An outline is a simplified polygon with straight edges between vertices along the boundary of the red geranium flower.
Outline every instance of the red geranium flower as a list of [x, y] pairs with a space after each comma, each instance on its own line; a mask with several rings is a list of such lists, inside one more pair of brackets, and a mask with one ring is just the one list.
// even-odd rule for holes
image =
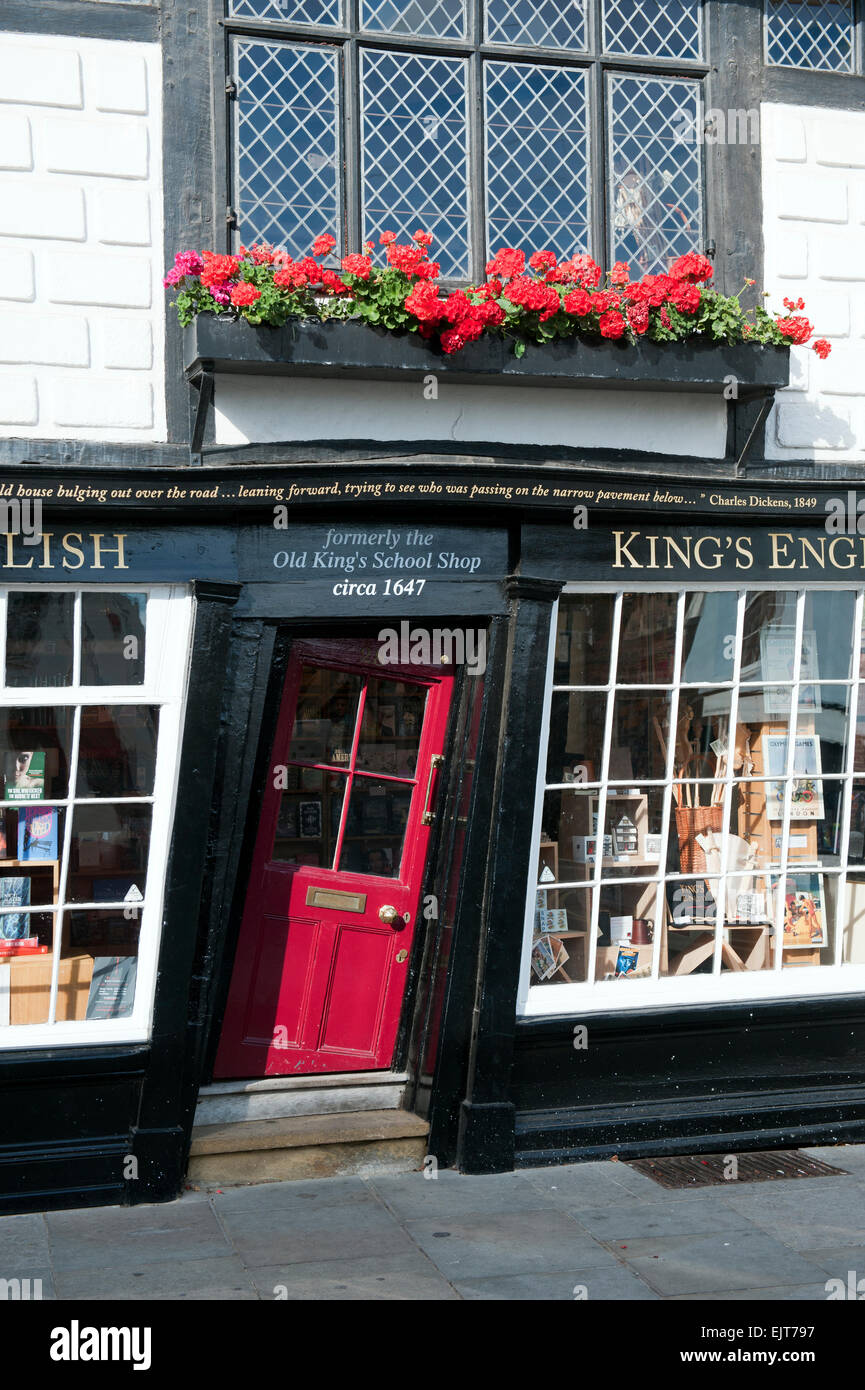
[[201, 284], [206, 287], [221, 284], [236, 275], [241, 262], [239, 256], [217, 254], [206, 250], [202, 255], [203, 267], [200, 276]]
[[785, 297], [782, 302], [786, 308], [792, 312], [806, 308], [804, 299], [800, 297], [795, 301], [789, 298]]
[[417, 242], [420, 246], [428, 247], [433, 243], [433, 235], [420, 229], [418, 229], [413, 235], [413, 240]]
[[[307, 275], [300, 265], [294, 262], [288, 262], [274, 273], [274, 283], [277, 287], [291, 290], [303, 287], [307, 282]], [[317, 263], [313, 262], [317, 274], [321, 273]]]
[[670, 303], [680, 312], [684, 314], [693, 314], [698, 309], [701, 301], [701, 292], [699, 285], [685, 280], [681, 280], [675, 284], [669, 296]]
[[336, 244], [336, 239], [330, 234], [321, 234], [313, 241], [311, 250], [313, 255], [317, 257], [322, 257], [327, 255], [332, 251]]
[[793, 345], [805, 345], [813, 332], [813, 327], [805, 317], [795, 315], [790, 317], [776, 320], [776, 326], [783, 335], [791, 339]]
[[529, 266], [538, 272], [547, 271], [556, 267], [557, 263], [557, 259], [554, 253], [550, 250], [543, 250], [534, 253], [529, 260]]
[[677, 259], [671, 266], [669, 273], [671, 277], [697, 283], [710, 280], [713, 276], [713, 267], [711, 261], [706, 257], [696, 253], [689, 253]]
[[231, 293], [231, 303], [238, 307], [248, 306], [256, 302], [261, 296], [261, 291], [255, 286], [248, 282], [241, 282], [234, 287]]
[[647, 333], [649, 325], [649, 311], [648, 307], [642, 304], [635, 304], [630, 307], [627, 312], [627, 319], [630, 326], [635, 334], [640, 335]]
[[606, 338], [618, 339], [623, 336], [625, 329], [625, 320], [619, 312], [610, 311], [602, 315], [599, 322], [601, 335]]
[[392, 231], [385, 231], [381, 233], [379, 240], [380, 245], [388, 246], [389, 245], [396, 240], [396, 234]]
[[825, 360], [831, 352], [831, 344], [825, 339], [819, 339], [814, 342], [813, 349], [821, 360]]
[[328, 269], [323, 269], [321, 273], [322, 284], [324, 288], [328, 290], [330, 294], [335, 295], [350, 293], [350, 289], [342, 280], [335, 271]]
[[609, 274], [609, 279], [612, 284], [622, 286], [627, 284], [630, 279], [630, 269], [628, 264], [624, 262], [618, 261], [613, 266]]
[[352, 253], [342, 259], [341, 265], [343, 271], [364, 280], [369, 280], [372, 268], [372, 260], [367, 256], [356, 253]]
[[580, 288], [567, 293], [564, 298], [564, 307], [566, 312], [583, 318], [592, 312], [592, 295], [584, 289]]
[[521, 275], [525, 267], [525, 257], [523, 251], [507, 248], [502, 248], [493, 256], [492, 260], [487, 263], [485, 268], [487, 276], [494, 276], [508, 279]]

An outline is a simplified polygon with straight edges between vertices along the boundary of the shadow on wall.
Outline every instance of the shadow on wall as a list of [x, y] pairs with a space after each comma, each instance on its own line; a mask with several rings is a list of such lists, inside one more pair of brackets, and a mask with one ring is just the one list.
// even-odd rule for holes
[[766, 439], [768, 456], [773, 455], [773, 444], [777, 450], [796, 450], [800, 456], [816, 457], [816, 449], [829, 449], [840, 452], [865, 451], [865, 421], [858, 432], [852, 427], [849, 411], [839, 412], [815, 401], [787, 400], [782, 393], [777, 397], [767, 423]]

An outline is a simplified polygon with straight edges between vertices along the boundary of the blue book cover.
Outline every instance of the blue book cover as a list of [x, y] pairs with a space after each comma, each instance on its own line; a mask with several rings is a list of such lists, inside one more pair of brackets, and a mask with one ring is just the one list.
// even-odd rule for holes
[[[30, 904], [30, 877], [10, 877], [2, 876], [0, 880], [0, 907], [24, 906]], [[29, 938], [30, 933], [30, 914], [5, 912], [0, 915], [0, 940], [17, 940]]]
[[37, 860], [56, 860], [58, 856], [58, 812], [56, 808], [41, 806], [25, 806], [18, 811], [18, 857], [20, 861]]

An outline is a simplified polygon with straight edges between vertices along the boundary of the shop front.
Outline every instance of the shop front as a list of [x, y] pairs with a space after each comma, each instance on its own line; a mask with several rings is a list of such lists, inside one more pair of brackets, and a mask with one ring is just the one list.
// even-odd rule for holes
[[[606, 1156], [741, 1149], [861, 1139], [865, 1125], [863, 1070], [865, 963], [865, 748], [862, 736], [863, 577], [865, 539], [826, 520], [839, 509], [823, 498], [724, 489], [676, 489], [665, 514], [610, 513], [585, 529], [529, 524], [522, 528], [519, 576], [534, 605], [547, 668], [534, 685], [536, 719], [524, 733], [533, 750], [517, 775], [534, 776], [520, 835], [528, 851], [511, 846], [491, 868], [500, 903], [525, 872], [520, 910], [491, 916], [470, 1082], [457, 1131], [463, 1166], [471, 1170]], [[512, 1008], [511, 1047], [504, 1048], [500, 1028]], [[501, 953], [517, 961], [506, 979]]]
[[865, 771], [860, 708], [865, 542], [854, 532], [826, 529], [826, 489], [798, 498], [785, 483], [744, 494], [732, 483], [691, 483], [504, 461], [440, 460], [434, 464], [216, 468], [124, 479], [124, 489], [48, 478], [41, 541], [9, 536], [3, 553], [2, 676], [4, 858], [2, 864], [0, 1201], [5, 1209], [171, 1199], [183, 1188], [197, 1097], [215, 1083], [407, 1074], [404, 1105], [429, 1122], [428, 1154], [467, 1173], [604, 1156], [751, 1148], [861, 1138], [865, 1129]]

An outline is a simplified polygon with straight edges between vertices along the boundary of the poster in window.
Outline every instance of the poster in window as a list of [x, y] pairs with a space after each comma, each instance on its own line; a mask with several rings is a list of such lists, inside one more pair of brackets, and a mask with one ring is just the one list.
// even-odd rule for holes
[[788, 876], [785, 883], [784, 926], [784, 947], [808, 949], [827, 945], [822, 875], [814, 873]]
[[15, 802], [38, 801], [45, 796], [45, 751], [17, 751], [7, 755], [7, 768], [4, 780], [6, 800]]
[[[795, 743], [791, 807], [790, 820], [823, 820], [824, 806], [821, 780], [821, 763], [819, 737], [815, 734], [796, 736]], [[785, 775], [788, 743], [788, 734], [763, 734], [762, 741], [764, 770], [767, 776], [779, 778]], [[768, 820], [781, 821], [784, 815], [784, 783], [772, 781], [766, 784]]]
[[[777, 681], [792, 682], [795, 651], [795, 628], [790, 625], [774, 628], [762, 629], [760, 633], [761, 661], [763, 677], [768, 684], [764, 692], [764, 710], [767, 715], [785, 715], [789, 713], [790, 687], [770, 686], [769, 682]], [[816, 632], [811, 630], [802, 632], [802, 651], [800, 667], [800, 682], [819, 680]], [[818, 711], [822, 708], [819, 686], [800, 684], [799, 710]]]

